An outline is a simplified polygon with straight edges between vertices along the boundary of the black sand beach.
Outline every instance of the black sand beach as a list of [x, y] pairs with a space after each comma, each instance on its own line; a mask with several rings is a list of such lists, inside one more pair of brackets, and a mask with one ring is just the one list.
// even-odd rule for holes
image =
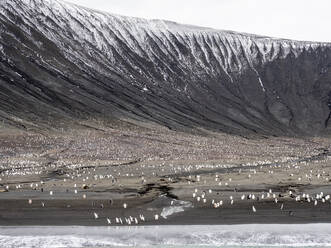
[[[245, 138], [227, 135], [201, 135], [164, 131], [151, 133], [141, 130], [138, 134], [130, 136], [130, 130], [105, 133], [83, 129], [81, 133], [44, 135], [23, 133], [3, 134], [1, 150], [0, 213], [0, 225], [79, 225], [90, 226], [107, 225], [234, 224], [257, 223], [318, 223], [331, 222], [330, 181], [331, 166], [329, 148], [329, 139], [321, 138]], [[170, 152], [164, 158], [160, 157], [159, 149]], [[165, 220], [162, 215], [163, 211], [167, 212]], [[122, 222], [116, 222], [116, 218], [121, 218]], [[85, 144], [81, 141], [85, 139], [89, 139]]]
[[[85, 226], [107, 226], [106, 217], [113, 220], [117, 217], [122, 217], [137, 216], [137, 213], [144, 214], [146, 221], [139, 223], [142, 225], [211, 225], [234, 224], [287, 224], [310, 223], [331, 223], [331, 202], [315, 207], [307, 203], [302, 203], [284, 202], [285, 207], [280, 211], [280, 206], [272, 202], [265, 202], [253, 203], [257, 210], [256, 214], [252, 212], [252, 203], [237, 203], [233, 206], [229, 204], [220, 209], [216, 209], [211, 207], [196, 207], [173, 215], [164, 220], [161, 216], [159, 221], [154, 221], [154, 214], [162, 212], [162, 209], [155, 209], [148, 211], [144, 205], [133, 205], [135, 208], [125, 210], [108, 206], [102, 209], [99, 207], [92, 207], [92, 201], [97, 205], [102, 203], [106, 204], [107, 200], [99, 200], [82, 202], [81, 200], [53, 200], [43, 201], [47, 207], [41, 208], [41, 200], [35, 200], [32, 206], [28, 205], [27, 200], [1, 200], [0, 205], [0, 226], [17, 226], [21, 225], [30, 226], [74, 226], [78, 225]], [[93, 215], [94, 211], [99, 214], [99, 219], [95, 219]], [[111, 225], [120, 225], [118, 222]]]

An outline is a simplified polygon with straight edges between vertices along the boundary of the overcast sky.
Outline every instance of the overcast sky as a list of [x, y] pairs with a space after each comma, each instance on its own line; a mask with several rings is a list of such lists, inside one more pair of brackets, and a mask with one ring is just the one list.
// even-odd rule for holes
[[90, 8], [106, 11], [112, 13], [130, 16], [158, 19], [172, 20], [181, 23], [190, 24], [221, 29], [238, 31], [283, 38], [287, 38], [301, 40], [324, 41], [331, 42], [331, 0], [66, 0]]

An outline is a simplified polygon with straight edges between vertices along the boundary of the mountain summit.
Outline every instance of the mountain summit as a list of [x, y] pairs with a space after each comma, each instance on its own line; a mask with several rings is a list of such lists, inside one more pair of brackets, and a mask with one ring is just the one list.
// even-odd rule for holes
[[205, 129], [236, 134], [302, 135], [323, 135], [331, 132], [331, 44], [325, 43], [295, 41], [182, 25], [173, 22], [125, 17], [92, 10], [56, 0], [0, 0], [0, 119], [6, 125], [22, 128], [50, 127], [55, 128], [84, 120], [123, 121], [139, 124], [154, 124], [177, 130]]

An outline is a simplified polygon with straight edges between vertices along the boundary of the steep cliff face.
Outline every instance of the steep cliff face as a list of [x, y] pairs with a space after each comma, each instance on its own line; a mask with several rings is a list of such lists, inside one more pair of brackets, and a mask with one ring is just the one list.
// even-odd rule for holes
[[285, 40], [183, 25], [165, 21], [124, 17], [91, 10], [56, 0], [1, 0], [0, 5], [0, 117], [5, 123], [18, 126], [23, 124], [53, 126], [59, 123], [83, 119], [99, 119], [112, 120], [123, 119], [155, 123], [174, 129], [202, 128], [239, 134], [256, 133], [276, 135], [303, 135], [326, 134], [331, 130], [330, 112], [331, 108], [331, 44]]

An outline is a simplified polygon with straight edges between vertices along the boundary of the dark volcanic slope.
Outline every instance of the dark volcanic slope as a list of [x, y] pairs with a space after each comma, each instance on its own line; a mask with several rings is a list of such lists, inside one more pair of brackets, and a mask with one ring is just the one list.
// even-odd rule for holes
[[198, 127], [240, 134], [257, 133], [282, 135], [305, 134], [327, 134], [331, 129], [330, 111], [331, 107], [331, 45], [318, 43], [274, 39], [245, 34], [186, 26], [158, 20], [151, 21], [108, 14], [53, 0], [0, 0], [0, 117], [7, 124], [24, 127], [33, 126], [52, 126], [81, 119], [132, 120], [156, 123], [174, 129], [184, 129]]

